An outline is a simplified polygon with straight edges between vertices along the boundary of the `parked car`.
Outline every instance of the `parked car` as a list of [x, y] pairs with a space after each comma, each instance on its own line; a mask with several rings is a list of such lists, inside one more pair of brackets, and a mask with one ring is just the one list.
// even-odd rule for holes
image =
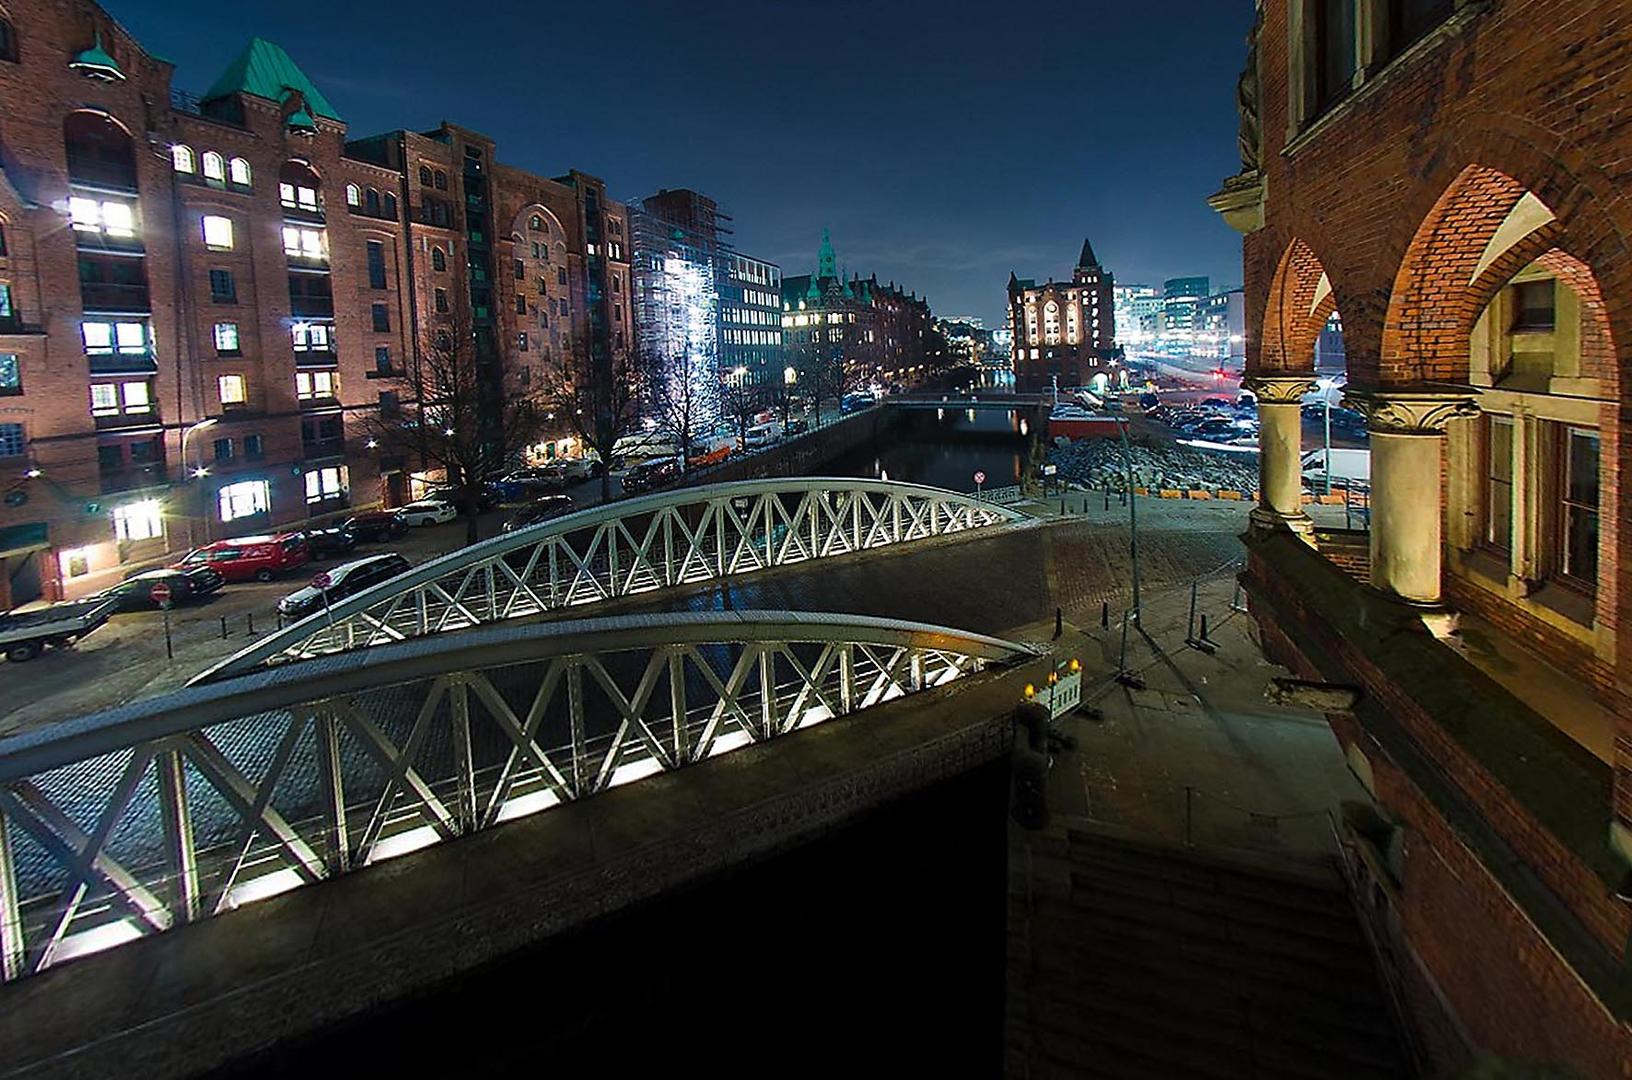
[[454, 521], [458, 515], [458, 509], [450, 503], [430, 499], [410, 503], [400, 508], [397, 513], [405, 524], [410, 527], [418, 527]]
[[217, 591], [225, 582], [223, 575], [208, 565], [202, 565], [186, 570], [166, 568], [135, 572], [120, 583], [100, 593], [96, 597], [113, 600], [115, 612], [157, 610], [159, 605], [152, 600], [151, 593], [153, 585], [164, 584], [170, 588], [171, 602], [176, 605], [186, 604]]
[[620, 463], [638, 462], [655, 458], [667, 458], [680, 454], [681, 448], [676, 438], [656, 432], [647, 432], [620, 437], [614, 445], [613, 454], [614, 468]]
[[502, 478], [502, 482], [519, 487], [525, 495], [558, 490], [566, 483], [564, 471], [547, 467], [525, 467], [513, 471]]
[[841, 413], [848, 413], [868, 408], [875, 404], [875, 400], [871, 394], [861, 393], [851, 393], [846, 395], [841, 399], [840, 406]]
[[331, 605], [358, 593], [371, 586], [395, 576], [411, 568], [410, 561], [395, 552], [367, 556], [337, 565], [322, 573], [328, 584], [321, 590], [314, 583], [295, 591], [278, 602], [278, 611], [287, 618], [299, 618], [323, 608], [326, 602]]
[[356, 515], [346, 520], [342, 527], [351, 532], [358, 542], [380, 542], [390, 540], [402, 535], [408, 527], [397, 510], [368, 512]]
[[[463, 509], [464, 500], [460, 489], [452, 486], [440, 486], [427, 490], [422, 501], [435, 501], [447, 503], [455, 508], [456, 512]], [[487, 512], [494, 507], [495, 502], [491, 494], [484, 485], [476, 488], [475, 497], [476, 508], [479, 513]]]
[[510, 532], [572, 513], [575, 508], [573, 499], [565, 495], [548, 495], [536, 498], [519, 509], [502, 526], [503, 532]]
[[744, 449], [749, 450], [762, 449], [771, 445], [780, 439], [783, 433], [782, 425], [774, 420], [767, 423], [755, 425], [747, 429], [744, 438]]
[[24, 662], [34, 659], [45, 647], [66, 648], [104, 624], [116, 606], [111, 600], [103, 598], [58, 604], [41, 610], [0, 615], [0, 649], [11, 662]]
[[555, 463], [561, 467], [567, 480], [575, 482], [591, 479], [599, 476], [604, 470], [604, 465], [599, 456], [593, 450], [581, 457], [557, 459]]
[[221, 540], [193, 550], [175, 564], [173, 568], [185, 570], [207, 565], [220, 573], [228, 583], [256, 580], [266, 582], [287, 571], [305, 564], [310, 560], [310, 551], [303, 532], [292, 532], [273, 535], [262, 535]]
[[657, 489], [673, 482], [681, 476], [678, 458], [660, 458], [644, 462], [629, 470], [623, 477], [622, 486], [625, 494], [637, 494]]
[[305, 534], [312, 560], [316, 561], [328, 558], [345, 556], [351, 552], [358, 542], [357, 533], [345, 523], [341, 525], [307, 530]]
[[512, 479], [507, 475], [490, 478], [484, 485], [490, 499], [496, 504], [516, 503], [526, 500], [529, 495], [528, 485]]
[[807, 433], [809, 429], [809, 423], [804, 417], [797, 417], [795, 418], [790, 418], [784, 426], [784, 435], [790, 436]]

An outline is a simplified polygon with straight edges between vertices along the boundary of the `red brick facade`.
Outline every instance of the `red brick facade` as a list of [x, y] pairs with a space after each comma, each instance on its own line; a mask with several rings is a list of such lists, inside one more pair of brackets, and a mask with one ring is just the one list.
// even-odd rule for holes
[[[436, 290], [469, 298], [472, 280], [463, 180], [466, 147], [478, 149], [491, 187], [491, 221], [486, 223], [496, 361], [519, 379], [546, 379], [556, 349], [598, 333], [608, 349], [629, 338], [623, 208], [605, 199], [601, 180], [579, 173], [550, 181], [496, 164], [492, 141], [454, 127], [348, 142], [345, 124], [297, 90], [273, 100], [241, 86], [197, 100], [172, 95], [170, 65], [150, 55], [101, 9], [85, 0], [37, 0], [9, 12], [15, 55], [0, 58], [0, 142], [7, 150], [0, 182], [0, 285], [10, 286], [11, 319], [0, 313], [0, 610], [33, 597], [79, 596], [112, 583], [128, 567], [158, 560], [207, 539], [264, 530], [410, 496], [409, 479], [424, 463], [381, 456], [369, 434], [382, 392], [402, 392], [401, 374], [437, 332]], [[83, 325], [105, 319], [116, 334], [120, 322], [146, 327], [147, 344], [93, 355]], [[72, 201], [128, 208], [133, 228], [114, 218], [119, 235], [77, 224]], [[266, 508], [224, 521], [221, 487], [266, 484], [238, 509]], [[205, 243], [204, 218], [230, 222], [231, 247]], [[542, 435], [564, 449], [569, 433], [558, 423]], [[114, 66], [83, 62], [98, 41]], [[133, 528], [119, 523], [129, 513], [144, 519]]]
[[[1618, 482], [1629, 451], [1625, 372], [1632, 357], [1632, 206], [1624, 196], [1632, 166], [1632, 129], [1621, 116], [1632, 97], [1632, 27], [1613, 6], [1586, 0], [1456, 0], [1415, 26], [1390, 24], [1400, 11], [1432, 6], [1358, 3], [1354, 72], [1333, 87], [1322, 57], [1326, 6], [1309, 0], [1261, 0], [1256, 52], [1258, 167], [1232, 184], [1262, 190], [1261, 223], [1252, 220], [1244, 243], [1249, 374], [1312, 373], [1315, 337], [1334, 308], [1341, 313], [1351, 390], [1382, 392], [1472, 385], [1476, 400], [1492, 392], [1575, 395], [1571, 423], [1590, 427], [1597, 440], [1596, 576], [1575, 620], [1543, 619], [1531, 598], [1484, 587], [1449, 560], [1444, 591], [1449, 606], [1478, 613], [1591, 691], [1620, 717], [1612, 763], [1602, 764], [1602, 843], [1563, 844], [1418, 702], [1399, 696], [1388, 671], [1370, 667], [1337, 642], [1330, 649], [1342, 671], [1316, 670], [1301, 651], [1318, 629], [1317, 599], [1290, 594], [1266, 562], [1253, 567], [1255, 611], [1273, 653], [1314, 676], [1350, 678], [1406, 728], [1411, 742], [1467, 803], [1613, 965], [1626, 954], [1627, 906], [1609, 896], [1625, 845], [1611, 839], [1632, 820], [1631, 651], [1615, 639], [1632, 603], [1629, 512]], [[1478, 844], [1362, 723], [1339, 716], [1333, 728], [1370, 760], [1379, 803], [1408, 834], [1395, 927], [1473, 1046], [1520, 1058], [1568, 1062], [1589, 1075], [1628, 1075], [1632, 1050], [1624, 1015], [1582, 973], [1549, 918], [1501, 889]], [[1579, 370], [1568, 373], [1577, 390], [1504, 384], [1471, 367], [1475, 326], [1515, 276], [1526, 270], [1553, 275], [1579, 302]], [[1560, 513], [1555, 490], [1542, 489], [1535, 515], [1549, 529]], [[1448, 509], [1457, 470], [1486, 475], [1466, 458], [1448, 465], [1441, 486]], [[1545, 597], [1557, 565], [1537, 570], [1524, 586]]]

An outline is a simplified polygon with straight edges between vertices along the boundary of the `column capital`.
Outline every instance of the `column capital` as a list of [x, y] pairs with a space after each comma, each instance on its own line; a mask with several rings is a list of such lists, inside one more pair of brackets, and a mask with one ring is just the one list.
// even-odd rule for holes
[[1299, 404], [1305, 395], [1318, 389], [1318, 385], [1310, 374], [1254, 374], [1242, 379], [1241, 388], [1254, 392], [1260, 405]]
[[1480, 411], [1475, 401], [1478, 390], [1468, 386], [1443, 385], [1388, 389], [1351, 389], [1344, 394], [1343, 403], [1366, 417], [1368, 431], [1381, 434], [1406, 435], [1438, 435], [1443, 433], [1449, 420], [1477, 416]]

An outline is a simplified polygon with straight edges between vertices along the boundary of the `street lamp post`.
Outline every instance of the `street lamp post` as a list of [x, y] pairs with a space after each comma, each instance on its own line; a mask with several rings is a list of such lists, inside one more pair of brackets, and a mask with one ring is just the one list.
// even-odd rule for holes
[[1336, 379], [1329, 376], [1317, 379], [1317, 385], [1321, 388], [1324, 418], [1323, 458], [1324, 480], [1324, 494], [1330, 495], [1332, 487], [1331, 454], [1331, 395], [1337, 384]]
[[[205, 475], [202, 463], [196, 471], [188, 469], [187, 446], [190, 436], [199, 431], [214, 427], [218, 422], [218, 418], [207, 417], [184, 429], [181, 436], [180, 449], [182, 480], [184, 484], [189, 481], [189, 473], [194, 481]], [[206, 509], [202, 500], [202, 487], [197, 497], [197, 517], [207, 520]], [[189, 519], [189, 547], [194, 545], [194, 519]], [[206, 526], [205, 538], [209, 538], [209, 531]]]

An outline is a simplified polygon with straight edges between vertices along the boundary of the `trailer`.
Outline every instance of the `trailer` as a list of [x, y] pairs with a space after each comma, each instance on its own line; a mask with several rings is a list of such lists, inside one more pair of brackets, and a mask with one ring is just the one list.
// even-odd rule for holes
[[11, 662], [23, 662], [34, 659], [46, 647], [67, 648], [105, 623], [115, 608], [115, 601], [109, 597], [58, 604], [40, 610], [0, 615], [0, 650]]

